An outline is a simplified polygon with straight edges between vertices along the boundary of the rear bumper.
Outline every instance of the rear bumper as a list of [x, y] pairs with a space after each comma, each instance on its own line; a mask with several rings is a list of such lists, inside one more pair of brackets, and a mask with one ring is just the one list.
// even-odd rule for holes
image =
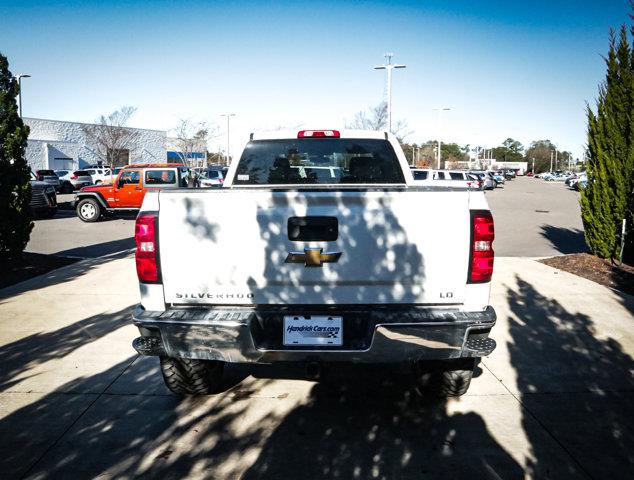
[[328, 315], [341, 315], [344, 319], [344, 345], [340, 347], [284, 347], [281, 343], [283, 316], [291, 311], [305, 315], [311, 314], [308, 307], [259, 308], [233, 307], [198, 309], [174, 309], [161, 312], [146, 311], [140, 305], [135, 309], [132, 319], [142, 334], [132, 344], [139, 354], [214, 360], [238, 363], [271, 363], [281, 361], [295, 361], [379, 363], [450, 359], [488, 355], [495, 347], [495, 341], [488, 336], [496, 320], [495, 310], [489, 306], [484, 311], [472, 312], [411, 306], [392, 309], [374, 306], [328, 309]]

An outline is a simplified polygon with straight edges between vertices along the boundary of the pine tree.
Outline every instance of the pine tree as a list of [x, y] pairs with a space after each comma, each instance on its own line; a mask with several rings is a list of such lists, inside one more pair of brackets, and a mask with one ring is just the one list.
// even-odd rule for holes
[[[623, 26], [617, 39], [615, 32], [611, 30], [608, 55], [605, 59], [607, 68], [606, 80], [600, 85], [595, 114], [589, 106], [587, 110], [588, 124], [588, 146], [589, 156], [587, 164], [588, 184], [581, 197], [582, 216], [584, 225], [586, 242], [593, 253], [603, 258], [613, 258], [617, 256], [620, 248], [621, 223], [624, 218], [632, 225], [632, 198], [634, 159], [634, 51], [629, 44], [627, 29]], [[628, 242], [627, 253], [631, 253], [633, 242]]]
[[33, 225], [30, 214], [29, 205], [31, 197], [30, 174], [25, 158], [25, 152], [29, 129], [23, 123], [17, 112], [16, 99], [19, 89], [18, 83], [9, 70], [7, 58], [0, 53], [0, 257], [12, 257], [22, 252], [28, 242]]

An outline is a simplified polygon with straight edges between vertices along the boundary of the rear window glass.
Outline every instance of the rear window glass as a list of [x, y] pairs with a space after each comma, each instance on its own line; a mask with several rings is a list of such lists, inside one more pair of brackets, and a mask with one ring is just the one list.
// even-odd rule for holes
[[463, 180], [464, 178], [463, 174], [458, 172], [451, 172], [449, 173], [451, 180]]
[[145, 172], [145, 185], [155, 185], [176, 184], [176, 175], [175, 170], [149, 170]]
[[426, 180], [428, 177], [428, 172], [426, 171], [414, 171], [412, 172], [415, 180]]
[[74, 175], [79, 176], [88, 176], [90, 175], [87, 171], [81, 170], [74, 172]]
[[202, 175], [210, 179], [217, 179], [222, 177], [222, 175], [220, 171], [216, 170], [208, 170], [202, 172]]
[[234, 180], [234, 185], [293, 184], [316, 185], [323, 184], [369, 184], [406, 183], [396, 155], [388, 141], [373, 139], [351, 139], [309, 138], [304, 139], [262, 140], [248, 143], [239, 162]]
[[55, 175], [54, 171], [52, 170], [40, 170], [39, 169], [38, 174], [43, 175]]

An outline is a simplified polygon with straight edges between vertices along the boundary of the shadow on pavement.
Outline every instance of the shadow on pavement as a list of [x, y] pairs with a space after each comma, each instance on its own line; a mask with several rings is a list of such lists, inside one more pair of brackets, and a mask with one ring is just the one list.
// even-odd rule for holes
[[130, 250], [135, 248], [135, 239], [132, 237], [105, 242], [66, 250], [55, 253], [55, 255], [60, 256], [82, 257], [85, 258], [99, 257]]
[[132, 255], [129, 251], [122, 251], [105, 257], [86, 259], [77, 262], [70, 265], [53, 270], [44, 274], [5, 288], [0, 289], [0, 305], [8, 298], [13, 297], [32, 290], [45, 288], [54, 285], [72, 281], [78, 277], [86, 274], [94, 269], [98, 266], [108, 262], [126, 257]]
[[580, 253], [589, 251], [586, 245], [583, 231], [579, 229], [571, 229], [562, 227], [558, 227], [550, 225], [544, 225], [540, 227], [542, 228], [541, 235], [551, 243], [554, 248], [563, 254]]
[[[409, 380], [378, 369], [367, 370], [342, 382], [313, 385], [308, 400], [300, 403], [287, 400], [285, 394], [269, 398], [256, 398], [273, 380], [247, 379], [240, 389], [209, 397], [179, 398], [172, 395], [141, 394], [133, 395], [108, 394], [82, 399], [75, 395], [50, 394], [6, 417], [0, 429], [4, 445], [0, 447], [8, 478], [26, 475], [30, 478], [95, 478], [102, 475], [111, 478], [138, 477], [175, 479], [190, 476], [213, 478], [522, 478], [522, 468], [490, 434], [484, 421], [477, 413], [451, 413], [446, 401], [423, 401], [409, 390]], [[82, 390], [86, 383], [94, 384], [95, 378], [83, 378], [63, 386], [59, 391]], [[129, 366], [131, 358], [98, 375], [106, 379], [118, 375]], [[55, 423], [57, 413], [62, 415], [71, 428], [41, 428], [47, 423]], [[10, 441], [4, 430], [12, 427], [18, 431]], [[139, 382], [151, 382], [141, 371], [134, 379]]]
[[39, 365], [62, 358], [76, 350], [130, 323], [132, 306], [113, 313], [105, 313], [92, 316], [57, 330], [50, 332], [37, 333], [4, 345], [0, 347], [0, 392], [5, 391], [20, 381], [29, 376], [29, 371]]
[[634, 478], [634, 362], [615, 339], [597, 332], [591, 318], [584, 314], [569, 312], [555, 300], [544, 296], [530, 284], [516, 276], [517, 289], [508, 288], [508, 301], [513, 315], [509, 322], [511, 342], [508, 346], [524, 409], [523, 414], [524, 429], [532, 445], [533, 455], [527, 466], [527, 475], [538, 477], [543, 468], [542, 461], [549, 448], [537, 439], [527, 425], [537, 417], [548, 431], [579, 465], [579, 470], [594, 478]]

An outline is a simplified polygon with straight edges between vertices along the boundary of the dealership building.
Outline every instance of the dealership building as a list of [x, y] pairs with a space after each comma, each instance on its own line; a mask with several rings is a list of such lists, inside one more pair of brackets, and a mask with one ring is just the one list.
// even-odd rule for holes
[[[31, 118], [24, 117], [23, 121], [30, 129], [26, 154], [27, 162], [33, 171], [42, 169], [63, 170], [74, 170], [102, 162], [103, 158], [99, 155], [97, 146], [93, 144], [85, 132], [86, 127], [90, 125], [74, 122]], [[125, 128], [133, 132], [134, 140], [127, 149], [118, 150], [116, 155], [118, 166], [137, 163], [163, 163], [167, 161], [168, 154], [166, 148], [166, 143], [167, 136], [165, 131], [156, 130]]]

